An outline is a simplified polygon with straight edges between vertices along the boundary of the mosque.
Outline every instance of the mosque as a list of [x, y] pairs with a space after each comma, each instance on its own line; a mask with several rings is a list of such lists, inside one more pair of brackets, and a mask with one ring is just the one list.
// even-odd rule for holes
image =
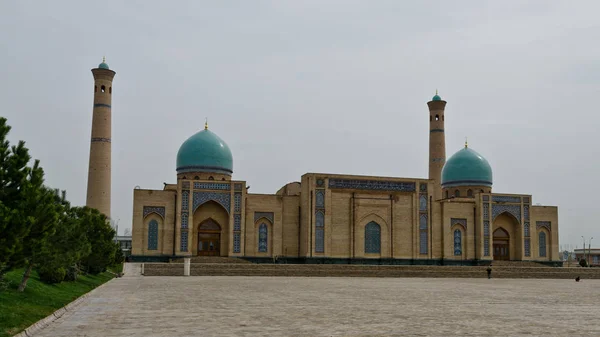
[[[204, 256], [221, 256], [238, 257], [257, 262], [270, 262], [281, 259], [293, 263], [452, 264], [483, 264], [493, 260], [534, 261], [551, 265], [559, 263], [558, 207], [534, 205], [532, 195], [492, 193], [493, 179], [492, 168], [485, 158], [466, 144], [447, 160], [445, 141], [445, 109], [447, 102], [437, 94], [427, 103], [429, 123], [429, 179], [367, 176], [324, 173], [305, 173], [299, 181], [286, 184], [273, 194], [250, 194], [245, 180], [233, 179], [234, 163], [232, 152], [224, 140], [205, 125], [204, 129], [192, 135], [178, 149], [176, 164], [176, 183], [165, 184], [163, 190], [133, 189], [132, 259], [139, 261], [166, 261], [175, 257]], [[104, 62], [93, 71], [97, 86], [102, 85], [109, 89], [95, 90], [94, 123], [97, 113], [109, 113], [113, 71]], [[88, 183], [88, 202], [95, 187]], [[92, 142], [98, 138], [110, 138], [110, 131], [108, 135], [92, 137]], [[92, 175], [92, 151], [89, 170]]]

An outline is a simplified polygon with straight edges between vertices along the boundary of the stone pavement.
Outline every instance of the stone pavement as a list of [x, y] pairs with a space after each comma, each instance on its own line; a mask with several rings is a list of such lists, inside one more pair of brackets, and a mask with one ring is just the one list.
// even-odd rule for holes
[[571, 280], [493, 279], [465, 279], [294, 277], [139, 277], [139, 264], [127, 264], [125, 277], [113, 280], [93, 293], [74, 311], [65, 314], [34, 336], [104, 336], [253, 336], [257, 335], [278, 336], [373, 336], [377, 335], [436, 336], [600, 336], [600, 307], [597, 303], [600, 285], [600, 280], [584, 280], [579, 283]]

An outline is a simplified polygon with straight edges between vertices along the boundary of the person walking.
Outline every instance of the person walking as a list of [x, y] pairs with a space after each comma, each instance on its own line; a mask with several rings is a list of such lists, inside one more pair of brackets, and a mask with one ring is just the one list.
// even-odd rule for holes
[[487, 273], [488, 279], [491, 279], [492, 266], [491, 262], [487, 269]]

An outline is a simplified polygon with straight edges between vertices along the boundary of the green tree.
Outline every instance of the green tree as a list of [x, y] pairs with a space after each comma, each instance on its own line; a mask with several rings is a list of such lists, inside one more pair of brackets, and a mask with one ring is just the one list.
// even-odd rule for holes
[[107, 217], [95, 209], [91, 209], [86, 207], [82, 219], [83, 224], [86, 228], [86, 234], [91, 246], [91, 253], [82, 260], [82, 264], [88, 273], [95, 274], [105, 271], [107, 267], [113, 263], [115, 254], [114, 243], [115, 231], [110, 226]]
[[0, 280], [5, 272], [12, 267], [11, 263], [14, 256], [20, 253], [23, 247], [22, 241], [29, 233], [32, 220], [27, 211], [26, 206], [26, 199], [24, 193], [30, 183], [28, 179], [31, 170], [27, 165], [31, 158], [25, 145], [25, 142], [21, 141], [15, 146], [11, 147], [7, 137], [11, 129], [7, 122], [6, 118], [0, 117]]

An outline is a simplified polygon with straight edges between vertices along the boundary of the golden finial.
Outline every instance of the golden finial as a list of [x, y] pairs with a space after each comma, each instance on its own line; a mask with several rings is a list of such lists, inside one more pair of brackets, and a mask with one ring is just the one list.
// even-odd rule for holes
[[105, 60], [105, 56], [103, 56], [103, 61], [101, 62], [105, 63], [106, 59]]
[[468, 148], [468, 144], [467, 137], [465, 137], [465, 148]]
[[205, 130], [208, 130], [208, 126], [207, 117], [205, 120]]

